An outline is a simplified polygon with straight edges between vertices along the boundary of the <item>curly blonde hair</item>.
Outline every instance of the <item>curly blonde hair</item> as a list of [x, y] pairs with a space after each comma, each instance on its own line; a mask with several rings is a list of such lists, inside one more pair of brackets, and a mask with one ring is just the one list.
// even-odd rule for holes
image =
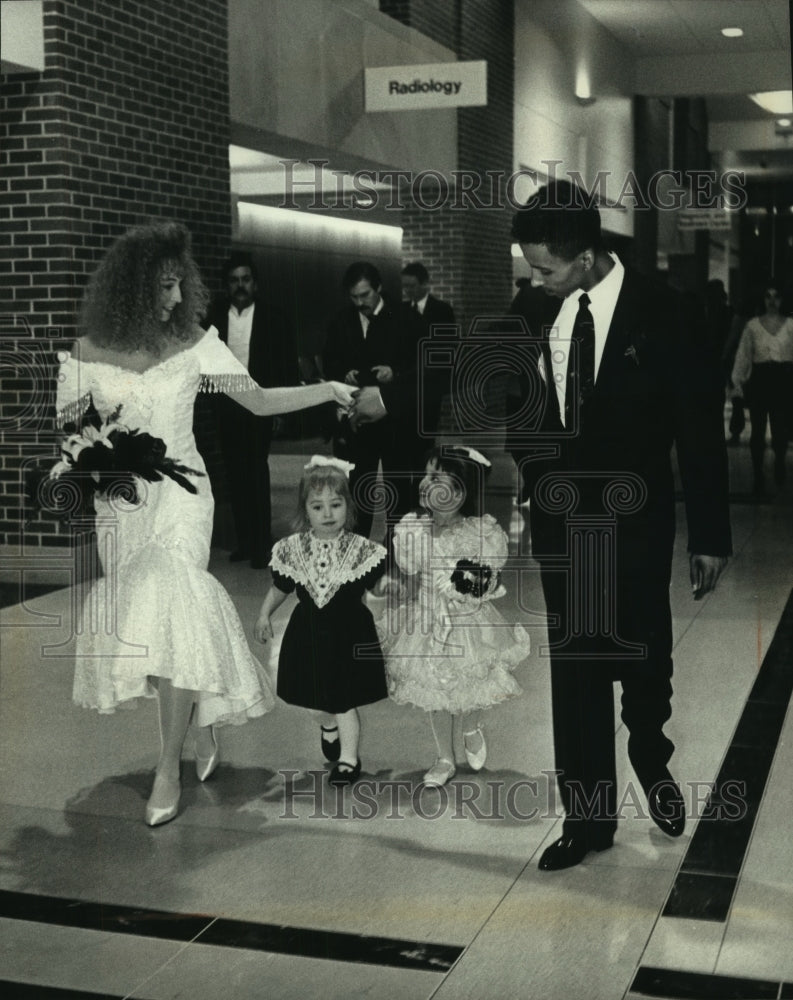
[[[90, 280], [84, 297], [78, 331], [99, 346], [124, 351], [144, 350], [158, 357], [173, 341], [188, 342], [195, 337], [197, 324], [206, 311], [209, 296], [192, 255], [190, 234], [184, 225], [174, 222], [162, 222], [133, 228], [121, 236], [111, 247]], [[167, 272], [176, 275], [181, 281], [181, 301], [173, 310], [167, 323], [161, 320], [159, 303], [160, 281]]]

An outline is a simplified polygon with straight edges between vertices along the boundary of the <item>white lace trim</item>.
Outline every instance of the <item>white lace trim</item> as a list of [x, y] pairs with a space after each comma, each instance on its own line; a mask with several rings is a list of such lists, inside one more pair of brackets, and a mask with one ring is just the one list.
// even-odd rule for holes
[[276, 543], [273, 550], [272, 563], [273, 570], [303, 586], [318, 608], [325, 607], [343, 585], [363, 577], [385, 559], [386, 551], [384, 547], [352, 532], [343, 531], [336, 538], [326, 540], [318, 538], [310, 531], [293, 535]]
[[212, 374], [202, 373], [200, 380], [199, 391], [211, 393], [241, 392], [255, 390], [261, 387], [249, 375], [242, 373], [216, 373]]
[[57, 410], [56, 415], [56, 427], [61, 430], [66, 423], [77, 423], [79, 419], [87, 410], [91, 399], [91, 393], [84, 393], [80, 398], [69, 403]]

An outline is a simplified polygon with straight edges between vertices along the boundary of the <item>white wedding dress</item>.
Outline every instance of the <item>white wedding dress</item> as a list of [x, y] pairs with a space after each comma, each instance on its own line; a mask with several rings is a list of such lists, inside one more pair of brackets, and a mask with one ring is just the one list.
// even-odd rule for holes
[[[262, 666], [250, 652], [239, 617], [226, 591], [208, 571], [214, 502], [207, 477], [187, 476], [199, 491], [194, 496], [169, 478], [154, 484], [135, 478], [141, 502], [135, 506], [122, 499], [95, 499], [97, 544], [104, 576], [92, 583], [84, 602], [81, 621], [76, 622], [76, 660], [73, 696], [75, 703], [109, 713], [120, 707], [134, 707], [137, 699], [156, 695], [150, 677], [167, 677], [175, 687], [197, 691], [196, 725], [240, 723], [269, 711], [276, 702]], [[120, 406], [119, 423], [163, 439], [168, 457], [202, 473], [206, 471], [193, 436], [193, 410], [197, 392], [251, 389], [255, 384], [211, 328], [199, 342], [139, 374], [105, 362], [81, 362], [76, 354], [62, 356], [56, 403], [58, 424], [78, 420], [91, 402], [104, 420]]]

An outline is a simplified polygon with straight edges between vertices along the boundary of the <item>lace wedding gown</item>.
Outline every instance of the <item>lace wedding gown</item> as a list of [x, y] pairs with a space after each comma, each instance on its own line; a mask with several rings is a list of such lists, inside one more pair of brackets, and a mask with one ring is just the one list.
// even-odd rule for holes
[[[275, 698], [262, 667], [250, 651], [238, 615], [226, 591], [208, 571], [214, 503], [208, 478], [187, 476], [199, 491], [194, 496], [169, 478], [155, 484], [136, 479], [140, 504], [112, 497], [95, 500], [97, 545], [104, 576], [92, 583], [76, 626], [77, 642], [73, 698], [77, 704], [107, 713], [119, 707], [134, 707], [137, 698], [156, 695], [150, 677], [169, 677], [173, 686], [198, 691], [195, 724], [242, 723], [273, 708]], [[212, 328], [195, 344], [140, 373], [102, 362], [82, 362], [76, 354], [62, 356], [56, 403], [58, 424], [78, 420], [91, 401], [103, 420], [120, 406], [119, 423], [163, 439], [169, 457], [195, 470], [206, 471], [192, 432], [194, 403], [198, 391], [241, 390], [255, 385]]]

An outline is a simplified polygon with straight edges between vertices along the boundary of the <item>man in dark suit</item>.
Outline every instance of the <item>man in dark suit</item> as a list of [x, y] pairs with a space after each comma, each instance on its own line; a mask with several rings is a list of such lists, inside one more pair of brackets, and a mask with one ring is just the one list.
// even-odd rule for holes
[[[431, 337], [433, 327], [453, 327], [456, 321], [452, 305], [430, 294], [430, 277], [426, 267], [421, 262], [412, 262], [402, 269], [402, 289], [405, 299], [404, 306], [416, 314], [423, 326], [423, 337]], [[426, 432], [435, 432], [438, 427], [442, 397], [450, 392], [449, 372], [443, 373], [438, 372], [436, 376], [436, 384], [430, 397], [422, 400], [421, 422]]]
[[453, 325], [455, 321], [454, 312], [451, 305], [437, 298], [430, 293], [429, 274], [425, 266], [419, 262], [407, 264], [402, 270], [402, 289], [408, 306], [421, 316], [428, 331], [435, 325]]
[[[220, 337], [260, 385], [269, 386], [297, 384], [297, 367], [292, 329], [275, 297], [259, 297], [256, 268], [250, 254], [235, 251], [226, 263], [224, 273], [227, 291], [210, 309], [207, 321], [218, 329]], [[272, 548], [270, 481], [268, 459], [273, 430], [273, 418], [256, 416], [222, 394], [216, 400], [221, 447], [226, 470], [237, 544], [229, 559], [236, 561], [249, 559], [253, 568], [267, 568]]]
[[[324, 377], [360, 387], [389, 389], [400, 384], [405, 372], [415, 365], [417, 345], [423, 331], [416, 315], [394, 307], [383, 298], [380, 274], [369, 262], [356, 262], [347, 269], [341, 285], [351, 301], [330, 323], [322, 356]], [[414, 420], [388, 417], [374, 423], [354, 427], [344, 418], [340, 419], [334, 439], [334, 450], [336, 455], [356, 464], [349, 481], [358, 509], [357, 531], [368, 536], [372, 523], [377, 492], [375, 484], [378, 464], [382, 462], [382, 472], [389, 515], [396, 518], [408, 511], [413, 503], [411, 483], [420, 446]]]
[[675, 496], [670, 452], [675, 445], [687, 510], [691, 586], [696, 600], [713, 589], [731, 551], [721, 388], [716, 360], [709, 350], [704, 324], [686, 313], [690, 306], [681, 296], [629, 270], [602, 243], [599, 213], [577, 188], [560, 181], [541, 190], [514, 216], [512, 233], [530, 266], [532, 284], [560, 302], [557, 317], [539, 340], [536, 390], [543, 398], [538, 426], [526, 429], [526, 441], [536, 444], [535, 457], [527, 454], [533, 556], [539, 561], [548, 617], [554, 739], [559, 788], [566, 815], [561, 837], [544, 851], [538, 867], [553, 871], [578, 864], [589, 851], [611, 848], [617, 824], [613, 680], [622, 682], [622, 719], [627, 727], [629, 759], [647, 798], [651, 818], [669, 836], [680, 836], [685, 822], [684, 800], [667, 767], [674, 748], [662, 729], [671, 714], [672, 628], [669, 594], [675, 524]]

